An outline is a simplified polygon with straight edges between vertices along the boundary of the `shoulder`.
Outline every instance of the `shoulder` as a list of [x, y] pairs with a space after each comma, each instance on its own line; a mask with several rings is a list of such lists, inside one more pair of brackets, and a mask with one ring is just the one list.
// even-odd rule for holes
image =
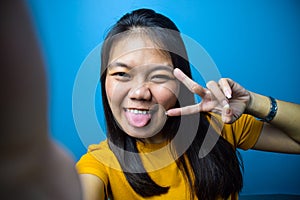
[[208, 113], [206, 114], [208, 121], [209, 121], [211, 126], [226, 140], [230, 143], [236, 148], [248, 149], [253, 147], [258, 139], [261, 133], [263, 125], [263, 122], [260, 121], [251, 115], [246, 114], [240, 115], [242, 116], [233, 123], [229, 124], [227, 124], [223, 123], [220, 115], [213, 113]]
[[103, 167], [107, 168], [107, 167], [115, 169], [120, 169], [119, 163], [116, 157], [110, 148], [108, 142], [108, 140], [107, 139], [97, 144], [93, 144], [89, 146], [86, 154], [82, 156], [82, 157], [78, 163], [80, 163], [80, 161], [87, 163], [94, 163], [98, 165], [102, 165]]
[[101, 179], [106, 186], [108, 183], [109, 177], [109, 173], [110, 175], [112, 171], [121, 171], [121, 168], [119, 163], [113, 152], [110, 150], [107, 139], [104, 141], [98, 144], [89, 145], [87, 153], [82, 156], [76, 164], [76, 168], [78, 173], [81, 174], [89, 174], [94, 175]]
[[107, 139], [103, 141], [102, 141], [98, 144], [93, 144], [89, 145], [88, 149], [88, 153], [96, 151], [110, 151], [109, 145], [108, 144], [108, 140]]

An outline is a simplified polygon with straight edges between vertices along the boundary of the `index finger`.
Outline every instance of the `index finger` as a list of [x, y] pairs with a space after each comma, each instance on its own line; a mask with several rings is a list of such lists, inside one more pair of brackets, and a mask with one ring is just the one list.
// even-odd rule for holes
[[198, 113], [201, 111], [201, 104], [199, 103], [200, 104], [191, 105], [183, 107], [177, 108], [173, 108], [167, 111], [166, 110], [166, 115], [169, 116], [173, 116], [188, 115]]
[[193, 93], [195, 93], [202, 97], [203, 97], [207, 94], [208, 90], [204, 88], [197, 83], [191, 79], [179, 69], [177, 68], [175, 68], [173, 74], [174, 72], [174, 76], [181, 82]]

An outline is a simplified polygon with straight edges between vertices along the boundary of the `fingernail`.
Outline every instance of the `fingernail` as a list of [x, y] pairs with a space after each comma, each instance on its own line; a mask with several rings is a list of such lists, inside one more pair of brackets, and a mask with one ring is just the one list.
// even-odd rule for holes
[[183, 75], [182, 71], [177, 68], [174, 69], [174, 74], [177, 75], [180, 80], [182, 80], [184, 77], [184, 73]]
[[230, 106], [227, 102], [224, 106], [224, 108], [230, 108]]
[[225, 92], [225, 96], [229, 99], [232, 97], [231, 94], [231, 92], [227, 89], [225, 89], [224, 94]]
[[225, 114], [227, 115], [231, 113], [230, 105], [228, 104], [224, 104], [226, 105], [222, 108], [225, 109]]
[[229, 108], [230, 107], [227, 101], [226, 100], [222, 100], [224, 101], [222, 102], [224, 106], [222, 107], [225, 108]]

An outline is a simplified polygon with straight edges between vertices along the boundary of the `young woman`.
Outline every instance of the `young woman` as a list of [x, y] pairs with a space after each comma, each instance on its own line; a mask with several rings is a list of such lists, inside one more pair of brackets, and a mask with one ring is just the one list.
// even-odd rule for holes
[[[237, 199], [242, 186], [242, 165], [235, 148], [252, 149], [291, 153], [300, 153], [300, 146], [299, 105], [285, 102], [251, 92], [245, 89], [233, 80], [222, 78], [218, 83], [213, 81], [208, 82], [205, 89], [193, 81], [185, 47], [177, 27], [170, 19], [149, 9], [139, 9], [125, 15], [114, 25], [108, 34], [102, 47], [101, 60], [101, 78], [102, 96], [107, 126], [107, 139], [99, 144], [90, 146], [88, 153], [83, 156], [77, 164], [77, 169], [79, 173], [86, 199], [206, 199]], [[194, 105], [194, 93], [200, 96], [202, 100], [199, 104]]]

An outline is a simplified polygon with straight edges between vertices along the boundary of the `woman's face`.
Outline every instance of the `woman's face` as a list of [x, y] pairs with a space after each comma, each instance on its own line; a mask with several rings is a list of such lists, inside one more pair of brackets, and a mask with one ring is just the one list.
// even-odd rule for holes
[[150, 40], [138, 36], [124, 39], [115, 43], [111, 51], [107, 69], [106, 84], [106, 93], [109, 104], [115, 119], [120, 127], [130, 136], [138, 138], [142, 138], [146, 141], [154, 143], [161, 142], [162, 139], [160, 131], [163, 127], [167, 117], [164, 112], [173, 107], [176, 102], [179, 88], [179, 84], [173, 74], [173, 65], [170, 57], [158, 50]]

